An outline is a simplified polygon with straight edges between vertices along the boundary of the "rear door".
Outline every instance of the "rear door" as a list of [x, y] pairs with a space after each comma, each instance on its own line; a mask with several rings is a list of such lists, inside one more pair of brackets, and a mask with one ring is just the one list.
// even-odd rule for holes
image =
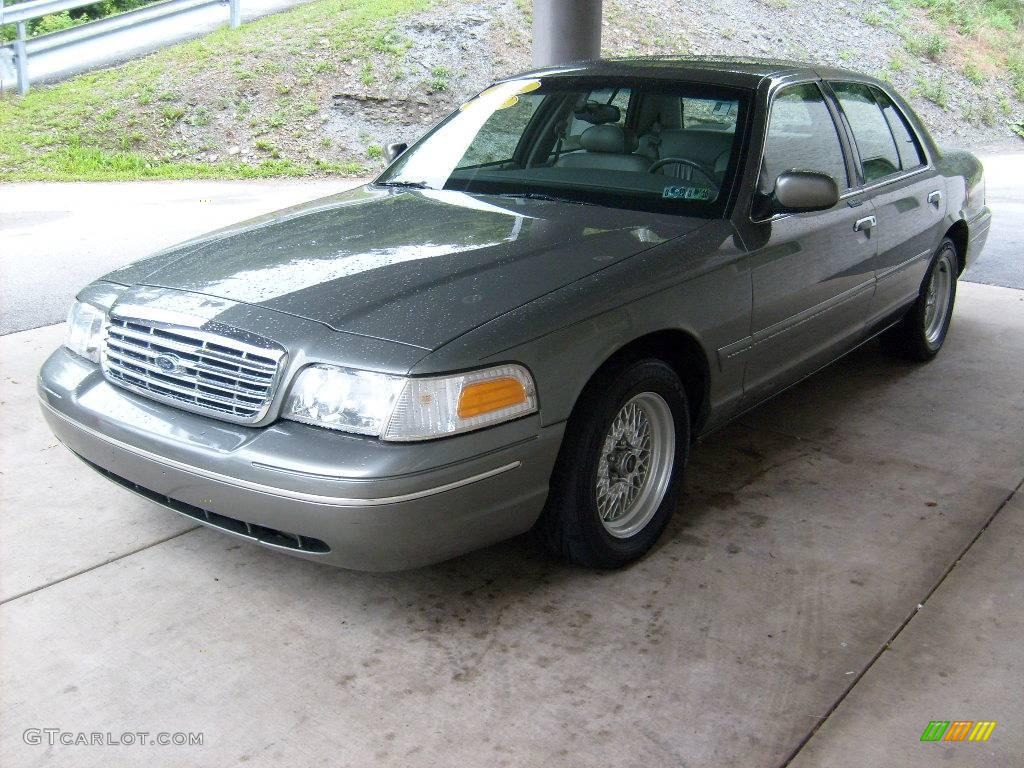
[[844, 122], [851, 133], [860, 193], [873, 201], [877, 223], [873, 231], [878, 248], [873, 265], [877, 281], [875, 296], [871, 306], [869, 323], [885, 323], [898, 310], [916, 297], [937, 243], [945, 210], [945, 188], [942, 178], [928, 161], [923, 145], [897, 106], [882, 90], [864, 83], [832, 81], [830, 85], [840, 106]]
[[757, 194], [766, 195], [773, 190], [776, 177], [788, 170], [811, 170], [831, 175], [846, 198], [828, 211], [774, 216], [759, 220], [755, 215], [744, 236], [750, 255], [753, 296], [751, 337], [748, 349], [744, 401], [749, 406], [825, 365], [862, 338], [874, 284], [872, 261], [876, 250], [871, 228], [872, 205], [852, 190], [855, 182], [844, 154], [844, 135], [837, 129], [836, 114], [816, 82], [786, 85], [776, 92], [771, 102]]

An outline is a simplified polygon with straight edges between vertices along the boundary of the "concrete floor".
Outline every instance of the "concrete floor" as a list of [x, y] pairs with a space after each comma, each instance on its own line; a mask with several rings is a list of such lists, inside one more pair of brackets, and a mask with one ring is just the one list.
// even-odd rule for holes
[[[1024, 539], [1024, 494], [1017, 492], [886, 653], [877, 661], [795, 760], [790, 768], [859, 768], [876, 765], [927, 768], [943, 764], [966, 768], [1010, 767], [1024, 764], [1024, 738], [1020, 734], [1021, 692], [1019, 683], [1024, 665], [1024, 612], [1020, 611], [1024, 588], [1022, 546]], [[918, 740], [929, 720], [994, 720], [998, 723], [988, 743], [922, 743]]]
[[[1021, 539], [1024, 466], [1024, 292], [964, 282], [946, 350], [926, 367], [895, 363], [870, 344], [699, 446], [681, 513], [651, 556], [624, 572], [596, 573], [551, 563], [525, 537], [427, 570], [372, 576], [315, 566], [201, 529], [96, 477], [53, 442], [36, 411], [32, 382], [37, 365], [61, 337], [59, 327], [10, 334], [0, 339], [0, 399], [6, 419], [0, 480], [0, 644], [0, 765], [147, 765], [646, 766], [838, 767], [1018, 765], [1024, 750]], [[204, 732], [204, 746], [40, 746], [24, 744], [22, 732], [31, 726], [90, 732]], [[920, 734], [932, 719], [991, 719], [1001, 723], [986, 744], [920, 744]]]

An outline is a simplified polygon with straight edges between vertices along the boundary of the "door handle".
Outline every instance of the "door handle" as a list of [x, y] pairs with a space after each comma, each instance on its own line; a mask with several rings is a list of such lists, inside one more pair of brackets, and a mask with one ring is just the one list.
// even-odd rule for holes
[[853, 227], [854, 231], [858, 232], [871, 229], [878, 225], [875, 215], [865, 217], [861, 218], [856, 221]]
[[928, 194], [927, 198], [927, 202], [931, 204], [937, 208], [940, 206], [942, 195], [941, 191], [935, 190]]

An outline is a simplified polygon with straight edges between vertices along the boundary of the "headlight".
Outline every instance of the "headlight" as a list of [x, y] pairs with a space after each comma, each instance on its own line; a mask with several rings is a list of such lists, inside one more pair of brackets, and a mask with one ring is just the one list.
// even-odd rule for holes
[[350, 432], [375, 436], [392, 441], [410, 441], [430, 439], [469, 431], [504, 422], [537, 411], [537, 401], [533, 380], [523, 366], [509, 364], [488, 369], [447, 376], [423, 378], [406, 378], [323, 365], [313, 365], [302, 370], [292, 385], [282, 415], [286, 418]]
[[76, 301], [71, 308], [68, 315], [66, 336], [64, 344], [69, 350], [95, 363], [99, 363], [99, 351], [105, 312], [92, 304]]
[[354, 433], [379, 436], [385, 427], [405, 380], [400, 377], [317, 364], [304, 368], [293, 383], [282, 414], [286, 418]]

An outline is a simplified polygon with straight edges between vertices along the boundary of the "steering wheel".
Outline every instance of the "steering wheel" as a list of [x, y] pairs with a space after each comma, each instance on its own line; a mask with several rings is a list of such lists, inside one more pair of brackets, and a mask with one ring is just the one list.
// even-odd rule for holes
[[648, 169], [648, 173], [654, 173], [669, 164], [679, 164], [692, 168], [701, 174], [709, 183], [711, 187], [716, 188], [718, 185], [712, 174], [703, 166], [699, 163], [685, 158], [671, 157], [667, 157], [658, 160], [651, 164]]

